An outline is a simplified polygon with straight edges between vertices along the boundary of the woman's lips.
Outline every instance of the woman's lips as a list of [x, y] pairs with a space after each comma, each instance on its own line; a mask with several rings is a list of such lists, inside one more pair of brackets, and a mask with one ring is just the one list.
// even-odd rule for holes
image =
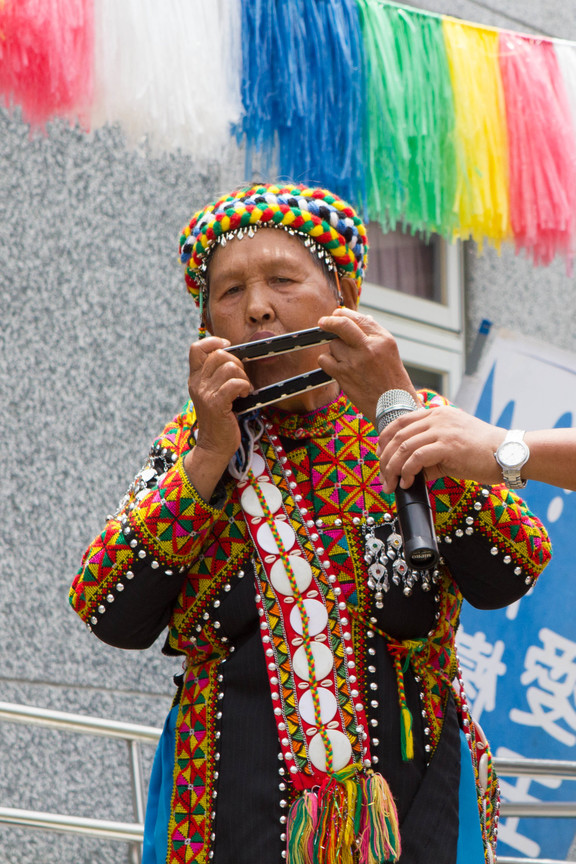
[[271, 331], [262, 331], [258, 331], [252, 335], [248, 341], [252, 342], [256, 341], [260, 341], [272, 338], [282, 334], [275, 333]]

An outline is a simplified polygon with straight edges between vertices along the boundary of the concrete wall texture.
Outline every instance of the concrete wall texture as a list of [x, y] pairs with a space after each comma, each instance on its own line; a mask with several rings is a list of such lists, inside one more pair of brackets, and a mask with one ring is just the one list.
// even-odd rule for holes
[[[169, 708], [178, 661], [161, 656], [160, 641], [146, 652], [124, 652], [99, 643], [68, 607], [67, 592], [89, 539], [95, 535], [144, 460], [151, 440], [186, 398], [187, 350], [198, 326], [194, 306], [185, 292], [176, 253], [178, 233], [196, 207], [230, 185], [243, 181], [241, 158], [233, 150], [224, 162], [198, 165], [178, 153], [154, 157], [127, 149], [119, 131], [109, 128], [89, 136], [60, 122], [51, 124], [45, 136], [32, 135], [16, 114], [0, 113], [0, 379], [2, 456], [0, 460], [0, 700], [160, 726]], [[127, 752], [121, 743], [2, 723], [0, 727], [0, 805], [131, 821]], [[479, 257], [472, 246], [466, 252], [467, 329], [471, 337], [482, 318], [569, 349], [576, 348], [571, 322], [576, 308], [575, 280], [567, 276], [562, 261], [539, 271], [507, 249], [500, 257], [489, 249]], [[571, 3], [502, 0], [497, 4], [468, 0], [423, 0], [414, 6], [495, 26], [576, 39], [576, 17]], [[0, 864], [74, 864], [130, 861], [128, 845], [0, 826]]]

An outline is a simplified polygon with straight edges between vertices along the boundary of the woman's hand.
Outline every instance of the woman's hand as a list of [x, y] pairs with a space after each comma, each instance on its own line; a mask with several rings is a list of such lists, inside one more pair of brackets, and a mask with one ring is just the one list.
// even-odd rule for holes
[[236, 416], [232, 409], [233, 401], [240, 396], [247, 396], [253, 389], [241, 361], [224, 350], [231, 344], [227, 339], [211, 336], [192, 344], [189, 354], [189, 370], [188, 389], [195, 408], [198, 425], [196, 446], [185, 458], [184, 464], [187, 475], [201, 496], [208, 502], [219, 480], [240, 444], [240, 430]]
[[416, 393], [409, 376], [401, 360], [395, 338], [371, 317], [341, 306], [332, 315], [323, 317], [318, 322], [323, 329], [336, 334], [339, 338], [329, 343], [328, 351], [320, 355], [318, 362], [322, 369], [335, 378], [353, 404], [375, 425], [378, 398], [386, 391], [392, 389], [407, 390], [416, 401]]
[[443, 476], [474, 480], [492, 485], [502, 483], [502, 472], [493, 455], [506, 434], [504, 429], [490, 425], [457, 408], [446, 406], [436, 406], [406, 414], [387, 426], [379, 436], [378, 453], [384, 490], [389, 493], [394, 491], [399, 481], [401, 488], [409, 488], [416, 474], [424, 469], [427, 480], [431, 481]]

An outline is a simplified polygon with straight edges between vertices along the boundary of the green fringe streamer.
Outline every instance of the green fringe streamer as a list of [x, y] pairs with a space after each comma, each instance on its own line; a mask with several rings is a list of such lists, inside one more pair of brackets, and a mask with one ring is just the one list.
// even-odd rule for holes
[[436, 232], [451, 237], [455, 226], [454, 202], [457, 176], [454, 143], [455, 113], [441, 19], [383, 4], [378, 0], [357, 0], [364, 45], [364, 77], [366, 98], [364, 124], [364, 162], [367, 171], [368, 209], [372, 219], [378, 220], [385, 230], [394, 230], [398, 224], [413, 231]]

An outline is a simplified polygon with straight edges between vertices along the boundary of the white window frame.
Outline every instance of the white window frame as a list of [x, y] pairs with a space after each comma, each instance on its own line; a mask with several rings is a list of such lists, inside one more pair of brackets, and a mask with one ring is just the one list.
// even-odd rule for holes
[[442, 292], [443, 302], [436, 302], [412, 296], [368, 282], [363, 285], [360, 309], [371, 315], [397, 338], [401, 357], [405, 363], [432, 371], [442, 376], [442, 392], [450, 398], [454, 399], [464, 373], [463, 271], [462, 247], [460, 242], [450, 243], [442, 239], [440, 243]]

